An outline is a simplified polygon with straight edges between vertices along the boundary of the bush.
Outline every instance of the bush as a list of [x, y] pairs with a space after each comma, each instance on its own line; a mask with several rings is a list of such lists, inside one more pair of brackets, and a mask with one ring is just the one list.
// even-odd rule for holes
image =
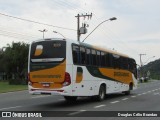
[[27, 80], [23, 79], [10, 79], [9, 82], [10, 85], [27, 85]]

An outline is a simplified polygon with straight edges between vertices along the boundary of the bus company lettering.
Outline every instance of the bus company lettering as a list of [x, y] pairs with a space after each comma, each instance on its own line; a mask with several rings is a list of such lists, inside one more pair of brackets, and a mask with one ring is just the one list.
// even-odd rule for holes
[[129, 75], [129, 73], [119, 72], [114, 72], [114, 76], [121, 76], [128, 77]]
[[31, 77], [36, 78], [61, 78], [61, 75], [34, 75]]

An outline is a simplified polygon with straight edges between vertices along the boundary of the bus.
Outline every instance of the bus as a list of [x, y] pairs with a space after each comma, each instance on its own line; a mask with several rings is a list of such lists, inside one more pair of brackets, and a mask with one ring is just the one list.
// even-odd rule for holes
[[105, 100], [105, 95], [112, 93], [122, 92], [128, 95], [130, 91], [137, 88], [137, 72], [136, 63], [134, 59], [124, 54], [116, 52], [117, 51], [106, 49], [101, 47], [95, 46], [81, 42], [71, 40], [67, 39], [61, 39], [52, 38], [48, 39], [45, 39], [34, 41], [30, 44], [28, 62], [28, 83], [29, 93], [35, 95], [62, 95], [68, 101], [76, 101], [77, 97], [88, 96], [92, 97], [99, 101]]

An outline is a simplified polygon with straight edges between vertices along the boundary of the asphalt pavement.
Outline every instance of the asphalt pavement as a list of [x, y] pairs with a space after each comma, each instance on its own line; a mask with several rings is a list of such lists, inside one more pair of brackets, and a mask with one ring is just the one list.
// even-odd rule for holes
[[[29, 95], [28, 90], [15, 92], [5, 93], [1, 93], [0, 96], [0, 111], [19, 111], [23, 112], [28, 111], [34, 111], [38, 112], [51, 111], [52, 116], [56, 118], [53, 119], [61, 119], [59, 120], [68, 119], [70, 120], [75, 119], [73, 120], [78, 119], [79, 120], [84, 118], [82, 117], [86, 117], [89, 119], [95, 120], [104, 119], [106, 120], [111, 119], [109, 120], [122, 119], [137, 120], [142, 119], [149, 120], [151, 119], [158, 120], [159, 118], [153, 116], [151, 117], [141, 117], [141, 113], [145, 112], [147, 115], [146, 111], [149, 111], [149, 113], [154, 113], [159, 112], [158, 114], [160, 114], [160, 104], [159, 105], [160, 97], [160, 81], [156, 80], [153, 80], [146, 83], [140, 83], [138, 87], [138, 89], [131, 91], [133, 92], [129, 95], [125, 95], [121, 93], [116, 93], [107, 95], [105, 100], [101, 102], [99, 102], [95, 101], [90, 98], [86, 97], [80, 97], [77, 102], [70, 103], [66, 102], [64, 98], [61, 96], [57, 96]], [[133, 112], [138, 115], [130, 118], [129, 114], [133, 116]], [[117, 117], [113, 117], [112, 113], [113, 114], [117, 114]], [[51, 117], [47, 117], [44, 119], [52, 119]], [[111, 114], [110, 117], [106, 114]], [[53, 114], [56, 114], [55, 116]], [[63, 114], [58, 114], [61, 113]]]

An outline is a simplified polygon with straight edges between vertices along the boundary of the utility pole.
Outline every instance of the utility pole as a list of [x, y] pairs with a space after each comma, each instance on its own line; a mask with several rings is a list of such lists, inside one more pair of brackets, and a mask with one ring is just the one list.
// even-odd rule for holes
[[142, 76], [143, 77], [144, 77], [143, 74], [143, 69], [142, 66], [143, 68], [142, 56], [147, 54], [139, 54], [140, 56], [140, 80]]
[[[90, 18], [91, 20], [92, 14], [93, 13], [89, 14], [86, 13], [85, 15], [81, 14], [83, 15], [77, 14], [79, 15], [75, 16], [77, 19], [77, 41], [80, 42], [80, 36], [81, 34], [85, 34], [86, 32], [86, 31], [82, 33], [80, 31], [80, 18], [83, 17], [85, 19], [87, 16], [89, 20]], [[84, 27], [86, 27], [85, 25]]]
[[139, 54], [140, 56], [140, 66], [142, 67], [143, 66], [142, 57], [143, 55], [147, 55], [145, 54]]

